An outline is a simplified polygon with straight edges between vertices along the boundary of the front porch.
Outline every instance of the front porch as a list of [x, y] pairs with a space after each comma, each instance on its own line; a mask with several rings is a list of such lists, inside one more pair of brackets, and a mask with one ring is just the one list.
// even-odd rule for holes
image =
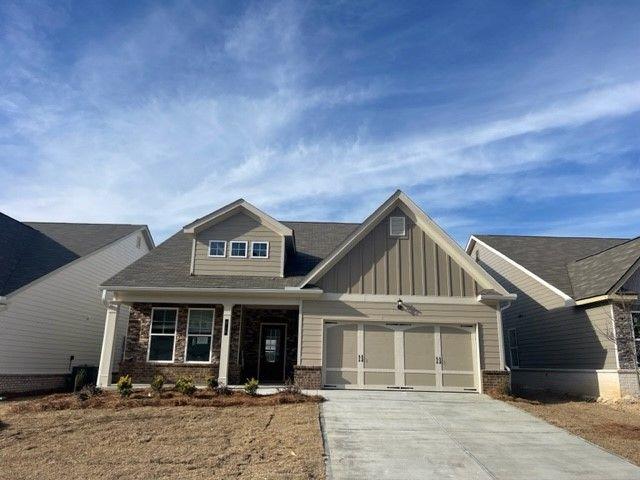
[[[294, 381], [294, 370], [299, 361], [299, 327], [301, 319], [298, 305], [266, 304], [267, 305], [218, 303], [204, 304], [131, 302], [123, 357], [114, 363], [119, 363], [119, 375], [130, 375], [135, 384], [148, 384], [157, 373], [163, 375], [167, 383], [172, 383], [180, 376], [191, 376], [198, 385], [205, 385], [210, 377], [216, 378], [221, 385], [241, 385], [251, 378], [257, 378], [261, 385], [280, 385]], [[98, 381], [99, 386], [106, 387], [118, 380], [113, 378], [111, 369], [117, 326], [117, 313], [121, 305], [113, 304], [108, 307]]]

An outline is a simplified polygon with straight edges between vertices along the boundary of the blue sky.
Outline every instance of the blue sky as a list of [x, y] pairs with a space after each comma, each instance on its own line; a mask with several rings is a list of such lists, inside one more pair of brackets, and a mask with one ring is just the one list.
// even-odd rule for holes
[[471, 233], [619, 236], [640, 236], [640, 2], [317, 2], [6, 2], [0, 4], [0, 211], [21, 220], [146, 223], [159, 242], [193, 219], [241, 196], [280, 219], [361, 221], [398, 187], [405, 191], [462, 244]]

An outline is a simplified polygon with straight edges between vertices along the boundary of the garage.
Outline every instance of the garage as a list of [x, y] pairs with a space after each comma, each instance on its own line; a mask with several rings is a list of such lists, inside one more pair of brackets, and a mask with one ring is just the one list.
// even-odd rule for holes
[[411, 323], [377, 323], [326, 321], [324, 325], [324, 354], [323, 385], [327, 388], [421, 390], [446, 391], [478, 391], [476, 326], [472, 325], [446, 325]]

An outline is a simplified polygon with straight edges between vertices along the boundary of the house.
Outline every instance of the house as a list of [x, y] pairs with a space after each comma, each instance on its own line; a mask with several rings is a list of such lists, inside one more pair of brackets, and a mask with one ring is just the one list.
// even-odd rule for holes
[[119, 309], [129, 308], [126, 348], [120, 371], [131, 375], [135, 383], [148, 383], [156, 373], [170, 381], [187, 374], [201, 384], [210, 376], [225, 384], [239, 384], [254, 376], [263, 384], [280, 384], [291, 379], [304, 389], [331, 388], [461, 391], [477, 392], [509, 381], [503, 362], [500, 305], [515, 298], [484, 271], [404, 193], [397, 191], [360, 224], [278, 221], [241, 198], [185, 226], [158, 247], [101, 285], [114, 297], [107, 314], [99, 377], [100, 386], [110, 384], [115, 332], [121, 329]]
[[506, 289], [517, 294], [518, 299], [502, 313], [508, 364], [512, 370], [513, 388], [554, 391], [579, 395], [614, 397], [639, 394], [637, 367], [640, 337], [640, 311], [637, 300], [640, 289], [640, 239], [474, 235], [468, 241], [467, 252]]
[[[99, 284], [148, 252], [155, 245], [146, 226], [137, 225], [20, 222], [0, 213], [0, 394], [55, 390], [64, 386], [72, 367], [80, 365], [98, 365], [106, 308], [101, 298]], [[121, 355], [125, 331], [124, 327], [115, 332], [115, 359]], [[128, 313], [125, 306], [121, 314], [124, 318]]]

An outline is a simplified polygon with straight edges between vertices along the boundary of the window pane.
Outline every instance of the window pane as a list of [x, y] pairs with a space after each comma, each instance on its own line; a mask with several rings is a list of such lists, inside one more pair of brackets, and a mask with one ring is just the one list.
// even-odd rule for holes
[[243, 242], [232, 242], [231, 247], [231, 256], [236, 256], [245, 257], [246, 255], [246, 244]]
[[209, 251], [209, 255], [214, 256], [224, 256], [225, 254], [225, 242], [223, 241], [212, 241], [210, 244]]
[[189, 325], [188, 334], [204, 334], [209, 335], [212, 333], [213, 319], [213, 310], [191, 310], [189, 313]]
[[207, 336], [189, 336], [187, 344], [187, 350], [186, 361], [209, 361], [210, 359], [209, 355], [210, 351], [211, 341], [211, 337]]
[[155, 309], [153, 313], [151, 333], [167, 333], [172, 334], [175, 332], [176, 316], [177, 312], [176, 310], [160, 309]]
[[636, 339], [640, 339], [640, 312], [632, 312], [633, 324], [634, 330], [634, 334]]
[[511, 352], [512, 366], [519, 366], [519, 353], [517, 348], [513, 348], [510, 350]]
[[509, 336], [509, 346], [512, 347], [516, 347], [517, 345], [517, 338], [516, 331], [514, 330], [509, 330], [508, 334]]
[[255, 257], [267, 257], [267, 243], [265, 242], [256, 242], [252, 244], [252, 256]]
[[174, 336], [162, 336], [152, 335], [150, 339], [149, 360], [156, 361], [171, 361], [173, 357]]

